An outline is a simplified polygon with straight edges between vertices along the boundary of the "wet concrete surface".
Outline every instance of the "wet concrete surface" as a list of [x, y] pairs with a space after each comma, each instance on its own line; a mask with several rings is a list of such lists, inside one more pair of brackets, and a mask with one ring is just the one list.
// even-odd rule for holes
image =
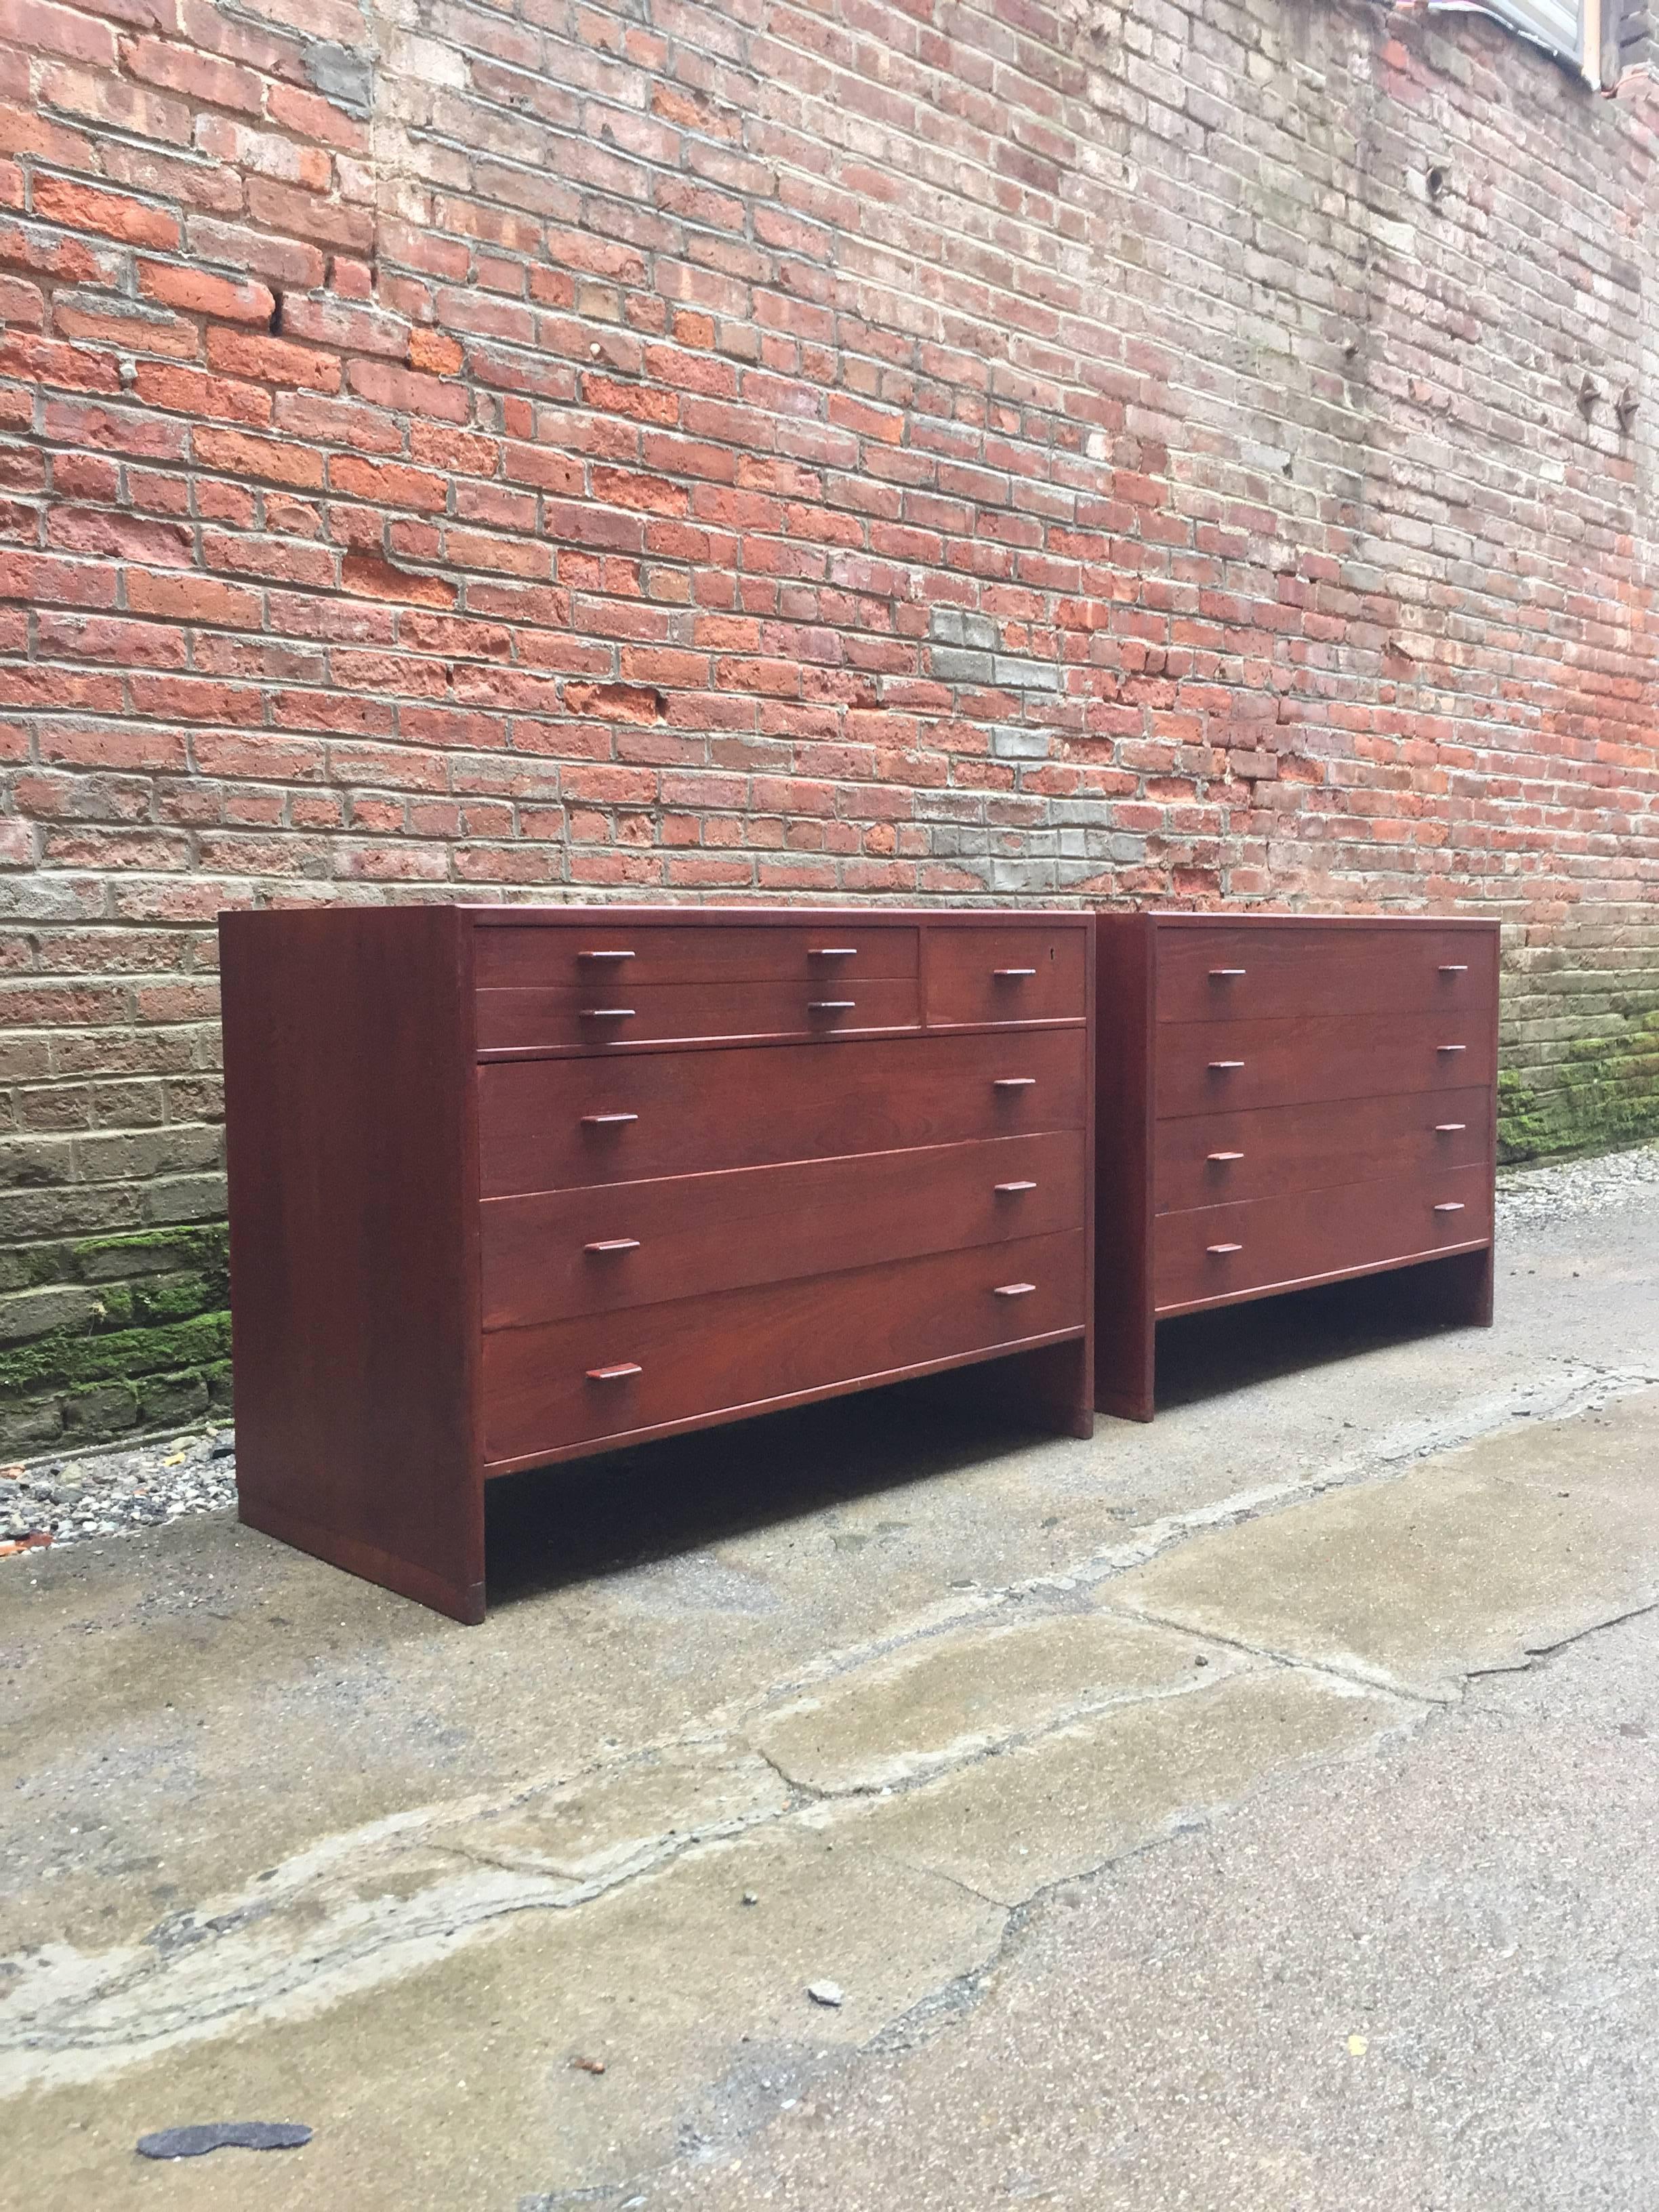
[[[302, 2152], [215, 2155], [166, 2171], [169, 2203], [527, 2208], [578, 2203], [840, 2203], [1040, 2201], [1280, 2207], [1333, 2203], [1347, 2081], [1386, 2081], [1364, 2142], [1396, 2143], [1401, 2205], [1534, 2202], [1485, 2187], [1401, 2060], [1390, 2074], [1284, 2009], [1263, 1960], [1274, 1927], [1300, 2000], [1320, 2021], [1353, 2011], [1322, 1921], [1280, 1909], [1329, 1869], [1339, 1896], [1372, 1818], [1370, 1914], [1399, 1923], [1401, 1836], [1440, 1793], [1443, 1855], [1485, 1863], [1501, 1890], [1511, 1842], [1489, 1745], [1541, 1727], [1525, 1699], [1589, 1662], [1577, 1643], [1659, 1595], [1658, 1186], [1611, 1209], [1542, 1212], [1508, 1237], [1492, 1332], [1425, 1330], [1388, 1280], [1215, 1316], [1164, 1332], [1159, 1419], [1148, 1429], [1103, 1421], [1089, 1443], [998, 1429], [960, 1389], [919, 1385], [497, 1486], [491, 1498], [490, 1620], [463, 1631], [212, 1516], [11, 1563], [0, 1590], [0, 2103], [8, 2147], [0, 2197], [56, 2212], [158, 2185], [131, 2146], [149, 2128], [214, 2118], [301, 2118], [318, 2131]], [[1607, 1846], [1582, 1790], [1557, 1778], [1556, 1845], [1599, 1869]], [[1461, 2089], [1474, 2137], [1540, 2124], [1504, 2069], [1491, 2105]], [[1076, 2015], [1097, 2071], [1093, 2099], [1055, 2085], [1057, 2023]], [[1516, 2035], [1569, 2034], [1518, 1967]], [[1296, 1803], [1316, 1814], [1303, 1848], [1247, 1839]], [[1310, 2141], [1257, 2113], [1277, 2081], [1313, 2116]], [[1572, 2019], [1616, 2038], [1625, 2016], [1613, 1999]], [[1534, 1784], [1574, 1732], [1554, 1709]], [[1614, 1944], [1620, 1900], [1597, 1894], [1587, 1912]], [[1606, 1763], [1588, 1705], [1578, 1764]], [[1440, 2054], [1431, 1990], [1412, 2032]], [[1439, 1979], [1401, 1934], [1388, 1956]], [[1637, 2154], [1621, 2106], [1607, 2156]]]

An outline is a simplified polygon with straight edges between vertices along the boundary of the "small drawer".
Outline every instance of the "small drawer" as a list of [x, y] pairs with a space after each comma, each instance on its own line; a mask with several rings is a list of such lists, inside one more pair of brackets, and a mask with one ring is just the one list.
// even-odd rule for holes
[[1085, 1182], [1082, 1133], [1068, 1131], [489, 1200], [481, 1206], [483, 1324], [487, 1330], [605, 1311], [1075, 1229], [1082, 1225]]
[[1157, 935], [1157, 1014], [1161, 1023], [1311, 1016], [1470, 1012], [1489, 1009], [1496, 1003], [1498, 937], [1495, 927], [1406, 924], [1335, 928], [1316, 923], [1277, 925], [1265, 919], [1258, 922], [1162, 927]]
[[1157, 1043], [1157, 1114], [1161, 1118], [1381, 1096], [1439, 1092], [1487, 1086], [1494, 1080], [1495, 1026], [1488, 1013], [1295, 1018], [1174, 1024], [1160, 1029]]
[[1021, 1036], [921, 1036], [798, 1045], [484, 1063], [477, 1070], [481, 1178], [484, 1196], [572, 1188], [1084, 1127], [1087, 1103], [1085, 1036], [1072, 1030], [1041, 1030]]
[[1030, 1023], [1084, 1018], [1085, 1013], [1086, 939], [1083, 928], [1021, 925], [930, 928], [927, 939], [926, 982], [929, 1027]]
[[1261, 1109], [1231, 1114], [1197, 1115], [1159, 1121], [1155, 1138], [1155, 1204], [1162, 1212], [1487, 1162], [1492, 1151], [1492, 1094], [1486, 1089], [1462, 1089], [1432, 1094], [1411, 1094]]
[[836, 977], [787, 983], [745, 982], [638, 984], [632, 975], [607, 974], [590, 983], [570, 987], [481, 988], [477, 994], [478, 1051], [544, 1051], [602, 1054], [669, 1042], [758, 1037], [794, 1040], [915, 1028], [921, 1020], [915, 978], [884, 980]]
[[1491, 1241], [1492, 1224], [1491, 1170], [1480, 1165], [1158, 1215], [1154, 1228], [1155, 1310], [1161, 1315], [1279, 1291], [1336, 1275], [1392, 1266]]
[[612, 925], [600, 914], [586, 914], [574, 922], [559, 921], [538, 926], [481, 923], [475, 931], [475, 977], [479, 988], [562, 987], [626, 999], [650, 985], [756, 982], [842, 985], [870, 979], [915, 978], [919, 966], [919, 932], [914, 925], [886, 924], [856, 916], [805, 925], [753, 926], [711, 917], [696, 922], [626, 921]]
[[1085, 1322], [1085, 1235], [1075, 1231], [676, 1301], [486, 1333], [481, 1354], [486, 1462], [494, 1468], [567, 1455], [570, 1451], [714, 1415], [761, 1411], [780, 1400], [881, 1381], [905, 1370], [1082, 1330]]

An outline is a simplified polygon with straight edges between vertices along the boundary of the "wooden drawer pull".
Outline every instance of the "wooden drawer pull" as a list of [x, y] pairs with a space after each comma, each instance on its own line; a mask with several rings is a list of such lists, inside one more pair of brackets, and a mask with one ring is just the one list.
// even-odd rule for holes
[[640, 1239], [618, 1238], [587, 1243], [583, 1248], [586, 1253], [602, 1255], [623, 1252], [640, 1249]]
[[1029, 1077], [992, 1079], [992, 1087], [1000, 1090], [1009, 1090], [1024, 1087], [1034, 1087], [1036, 1079]]
[[1433, 1209], [1437, 1213], [1449, 1213], [1454, 1212], [1465, 1210], [1463, 1201], [1443, 1201], [1435, 1203]]
[[1465, 1052], [1468, 1048], [1466, 1045], [1460, 1043], [1440, 1044], [1435, 1048], [1438, 1054], [1460, 1054]]
[[1438, 972], [1443, 975], [1455, 975], [1468, 972], [1468, 963], [1442, 963], [1439, 967]]
[[808, 1011], [850, 1011], [855, 1007], [856, 1002], [850, 1000], [819, 1000], [808, 1002]]
[[1034, 976], [1037, 971], [1035, 968], [1001, 968], [992, 969], [993, 976], [999, 980], [1017, 980]]
[[1229, 1151], [1219, 1151], [1209, 1153], [1206, 1157], [1209, 1161], [1218, 1163], [1231, 1163], [1241, 1160], [1246, 1156], [1241, 1152]]
[[642, 1372], [642, 1367], [637, 1363], [621, 1363], [586, 1370], [586, 1378], [596, 1382], [612, 1382], [629, 1378]]
[[1215, 1255], [1225, 1255], [1238, 1252], [1243, 1249], [1241, 1243], [1221, 1243], [1210, 1245], [1206, 1248], [1207, 1253]]
[[1216, 1071], [1229, 1071], [1241, 1068], [1246, 1064], [1241, 1060], [1218, 1060], [1207, 1062], [1209, 1069]]
[[996, 1194], [1021, 1194], [1035, 1189], [1037, 1186], [1034, 1179], [1006, 1182], [995, 1184], [993, 1188]]
[[613, 1019], [631, 1018], [635, 1017], [635, 1010], [630, 1007], [589, 1007], [580, 1009], [583, 1019]]
[[994, 1287], [993, 1294], [1003, 1297], [1016, 1297], [1034, 1292], [1037, 1285], [1030, 1282], [1019, 1282]]
[[858, 948], [850, 946], [825, 946], [808, 949], [808, 958], [849, 958], [856, 956]]
[[576, 957], [580, 961], [594, 962], [617, 962], [629, 960], [636, 957], [633, 951], [619, 949], [586, 949], [578, 951]]
[[1466, 1124], [1459, 1122], [1434, 1125], [1435, 1133], [1462, 1133], [1467, 1127]]
[[1212, 979], [1229, 979], [1241, 977], [1248, 974], [1244, 968], [1218, 968], [1211, 969], [1209, 973]]

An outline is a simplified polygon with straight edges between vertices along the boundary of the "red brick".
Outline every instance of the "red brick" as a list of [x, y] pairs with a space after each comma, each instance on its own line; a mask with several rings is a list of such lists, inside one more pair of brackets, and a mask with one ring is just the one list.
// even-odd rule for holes
[[262, 112], [264, 86], [256, 73], [185, 46], [149, 36], [123, 42], [122, 60], [129, 73], [144, 82], [179, 92], [203, 103], [256, 115]]
[[194, 431], [192, 442], [195, 457], [203, 466], [228, 474], [282, 483], [294, 489], [320, 489], [324, 480], [323, 457], [301, 445], [281, 440], [250, 437], [235, 431], [202, 427]]
[[342, 567], [342, 580], [346, 591], [371, 598], [411, 602], [431, 607], [453, 607], [458, 597], [456, 586], [441, 577], [402, 569], [373, 556], [356, 554], [346, 556]]
[[462, 368], [464, 356], [460, 344], [447, 332], [427, 329], [417, 329], [410, 331], [408, 342], [408, 361], [412, 368], [441, 376], [454, 374]]
[[200, 622], [223, 627], [256, 629], [261, 626], [264, 605], [258, 592], [217, 582], [198, 574], [157, 574], [130, 568], [125, 576], [125, 603], [131, 612], [185, 622]]
[[274, 297], [268, 287], [252, 280], [231, 281], [191, 266], [142, 262], [138, 271], [141, 288], [146, 295], [185, 313], [198, 313], [220, 319], [263, 325], [268, 325], [274, 307]]
[[48, 3], [50, 0], [8, 0], [3, 33], [25, 49], [59, 54], [103, 67], [112, 67], [116, 58], [116, 37], [111, 27], [86, 13]]
[[341, 364], [337, 356], [294, 344], [283, 339], [220, 326], [208, 331], [207, 351], [210, 366], [228, 375], [296, 386], [331, 394], [339, 392], [341, 382]]
[[52, 175], [36, 177], [33, 189], [33, 211], [38, 219], [60, 223], [71, 229], [91, 232], [131, 244], [161, 249], [176, 248], [181, 234], [178, 219], [171, 214], [127, 197]]

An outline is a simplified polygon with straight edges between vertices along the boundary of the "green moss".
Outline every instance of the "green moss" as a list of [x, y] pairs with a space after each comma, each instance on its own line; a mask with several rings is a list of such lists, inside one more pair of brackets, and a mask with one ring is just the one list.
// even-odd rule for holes
[[1616, 1036], [1571, 1043], [1553, 1072], [1557, 1079], [1549, 1089], [1540, 1089], [1514, 1071], [1501, 1072], [1498, 1082], [1498, 1129], [1500, 1158], [1512, 1163], [1553, 1154], [1611, 1150], [1659, 1135], [1659, 1006], [1636, 1012]]
[[134, 1328], [96, 1334], [61, 1328], [0, 1354], [0, 1400], [208, 1365], [226, 1357], [229, 1348], [229, 1313], [218, 1310], [154, 1328]]
[[78, 1241], [68, 1248], [66, 1269], [85, 1282], [100, 1282], [189, 1270], [219, 1279], [222, 1286], [218, 1303], [223, 1304], [223, 1286], [228, 1281], [228, 1228], [222, 1223], [134, 1232]]

